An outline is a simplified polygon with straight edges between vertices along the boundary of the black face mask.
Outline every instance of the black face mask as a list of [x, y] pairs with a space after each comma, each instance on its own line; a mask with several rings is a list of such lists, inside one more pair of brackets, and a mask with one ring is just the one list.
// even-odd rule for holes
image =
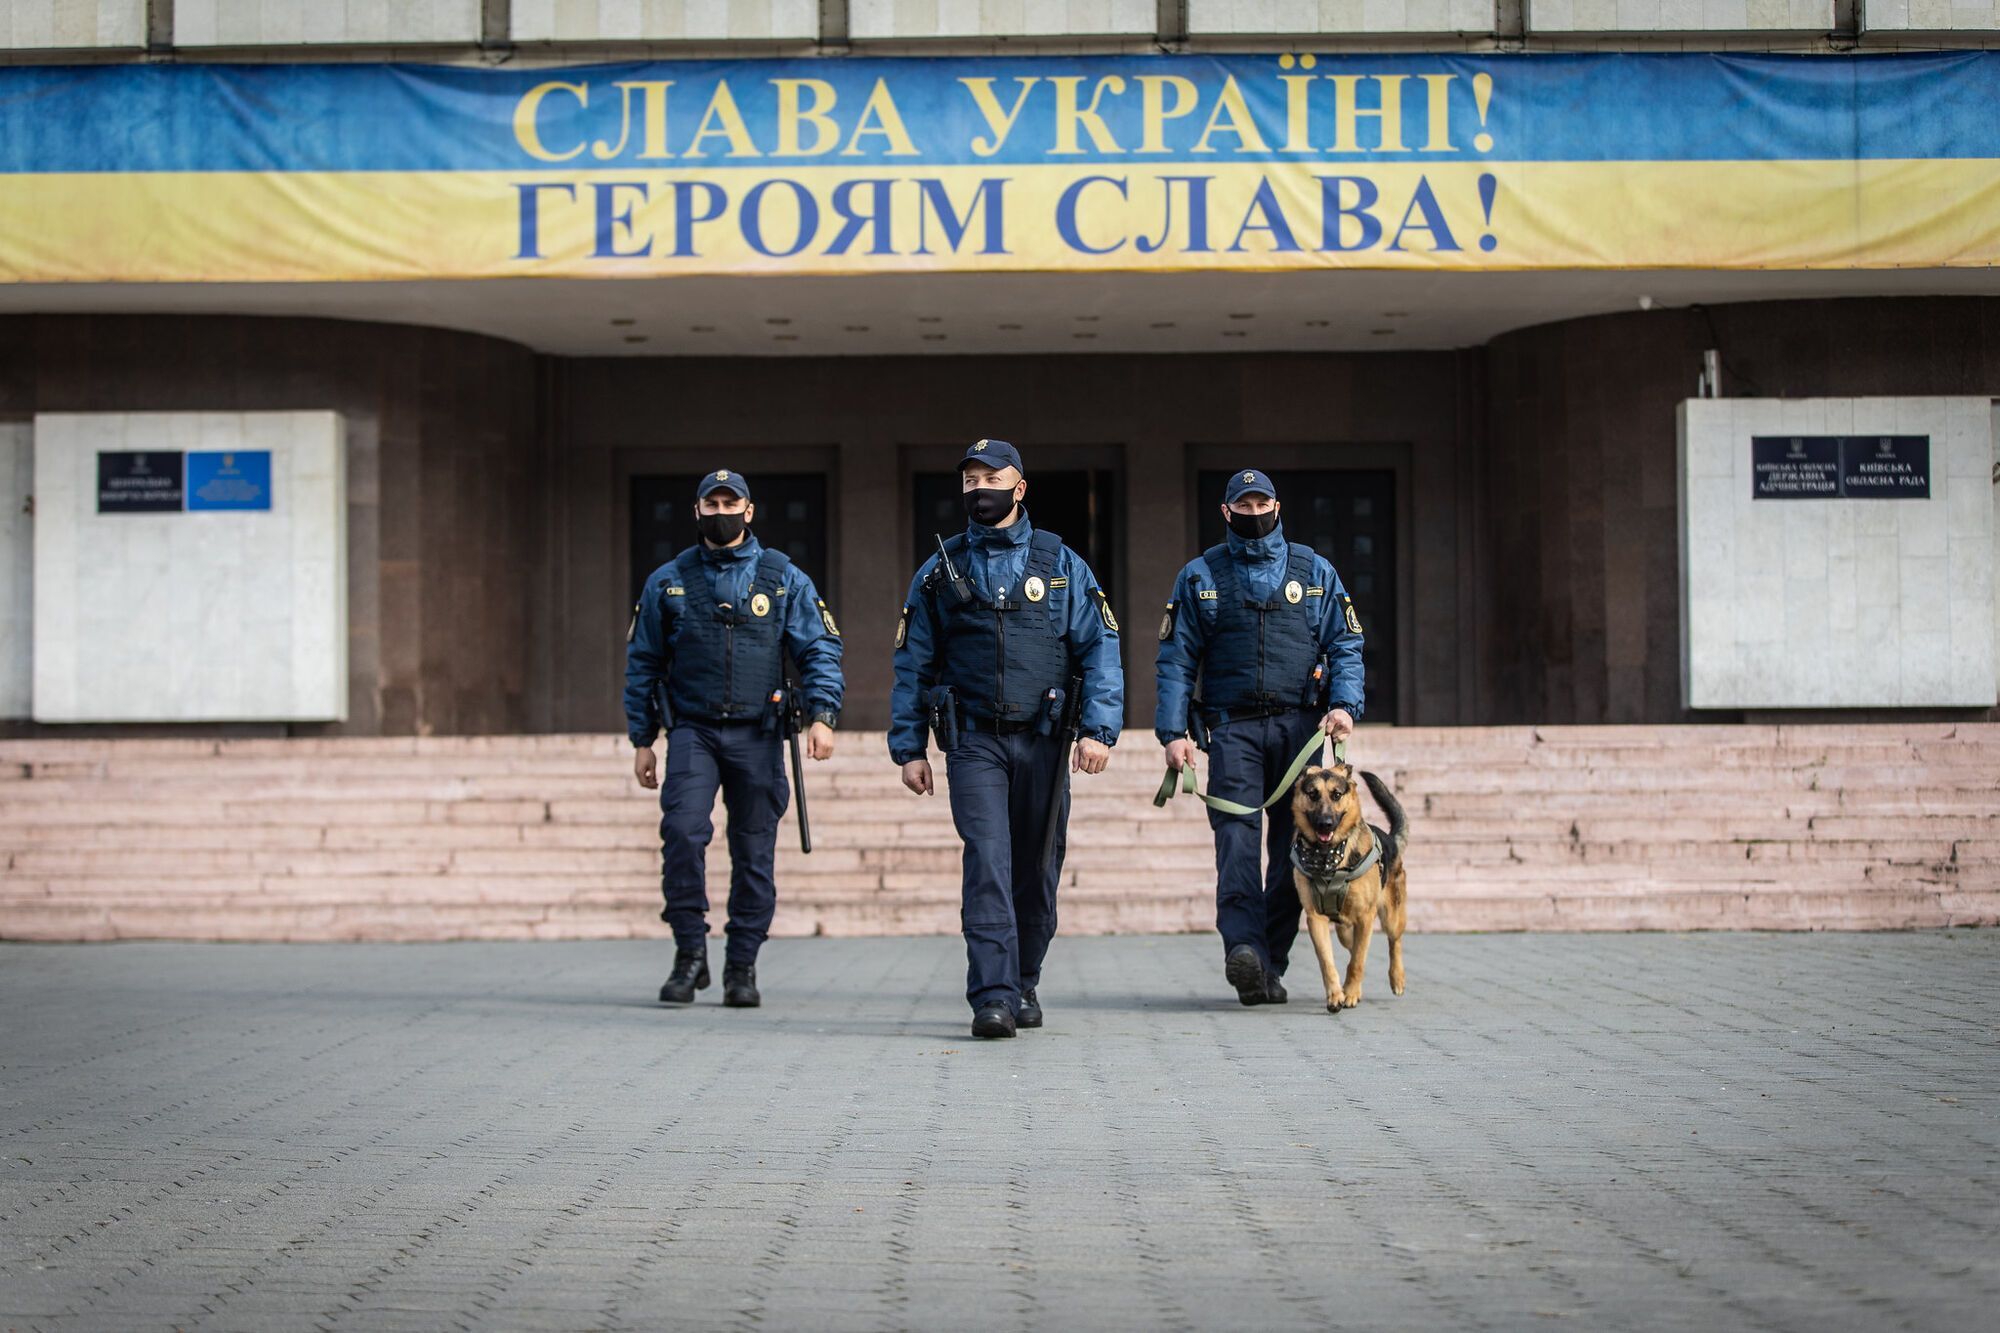
[[1257, 540], [1269, 535], [1277, 526], [1279, 518], [1275, 510], [1260, 514], [1241, 514], [1232, 510], [1228, 516], [1227, 523], [1231, 531], [1246, 540]]
[[967, 515], [973, 522], [988, 526], [998, 526], [1013, 512], [1016, 502], [1011, 488], [982, 488], [962, 492], [962, 499]]
[[743, 512], [730, 513], [712, 513], [697, 515], [697, 528], [700, 535], [706, 542], [716, 546], [730, 546], [746, 530], [747, 522]]

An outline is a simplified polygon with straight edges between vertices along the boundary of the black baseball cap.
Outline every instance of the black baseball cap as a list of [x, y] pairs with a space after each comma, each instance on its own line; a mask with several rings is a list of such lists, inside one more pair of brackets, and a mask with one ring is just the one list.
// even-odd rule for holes
[[1025, 468], [1018, 452], [1010, 442], [996, 439], [980, 439], [969, 446], [959, 465], [961, 469], [968, 463], [978, 462], [997, 469], [1010, 466], [1025, 475]]

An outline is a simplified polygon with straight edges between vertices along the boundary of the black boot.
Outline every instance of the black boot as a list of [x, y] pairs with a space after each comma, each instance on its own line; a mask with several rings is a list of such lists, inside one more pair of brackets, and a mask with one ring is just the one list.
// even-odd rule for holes
[[1016, 1014], [1016, 1023], [1018, 1028], [1039, 1028], [1043, 1026], [1043, 1013], [1034, 989], [1030, 988], [1023, 993]]
[[1266, 1003], [1265, 970], [1254, 949], [1246, 944], [1239, 944], [1228, 951], [1225, 966], [1225, 977], [1236, 990], [1241, 1003], [1247, 1007]]
[[660, 1002], [685, 1004], [693, 1002], [697, 990], [706, 989], [711, 983], [705, 949], [693, 950], [682, 949], [677, 951], [673, 971], [658, 993]]
[[762, 1001], [756, 983], [754, 963], [726, 962], [723, 977], [723, 1004], [727, 1007], [747, 1008], [758, 1007]]
[[1005, 1003], [991, 1002], [981, 1006], [976, 1010], [971, 1027], [972, 1036], [980, 1038], [1013, 1038], [1016, 1034], [1016, 1020], [1013, 1012]]
[[1268, 1004], [1284, 1004], [1288, 1002], [1288, 993], [1283, 985], [1280, 974], [1274, 971], [1266, 973], [1264, 1002]]

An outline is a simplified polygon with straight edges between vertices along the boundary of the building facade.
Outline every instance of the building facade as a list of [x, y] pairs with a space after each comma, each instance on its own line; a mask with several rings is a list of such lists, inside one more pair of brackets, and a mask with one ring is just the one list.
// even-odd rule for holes
[[[1278, 476], [1290, 532], [1334, 558], [1368, 626], [1369, 719], [1406, 725], [1995, 717], [1995, 399], [2000, 389], [2000, 140], [1989, 128], [2000, 12], [1918, 4], [1310, 2], [562, 3], [291, 4], [273, 0], [19, 0], [0, 21], [6, 183], [0, 216], [0, 726], [15, 735], [184, 730], [370, 735], [616, 730], [625, 623], [643, 575], [690, 539], [693, 477], [724, 465], [753, 478], [761, 533], [814, 571], [849, 639], [849, 726], [885, 722], [891, 641], [910, 569], [957, 513], [950, 466], [968, 438], [1008, 437], [1028, 455], [1031, 512], [1093, 561], [1125, 626], [1131, 721], [1151, 718], [1151, 625], [1182, 561], [1218, 536], [1221, 478], [1246, 465]], [[1887, 440], [1910, 483], [1870, 494], [1864, 483]]]

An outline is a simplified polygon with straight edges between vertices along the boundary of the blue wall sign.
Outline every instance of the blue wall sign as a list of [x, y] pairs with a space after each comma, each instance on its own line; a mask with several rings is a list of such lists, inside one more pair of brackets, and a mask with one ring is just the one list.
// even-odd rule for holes
[[186, 506], [188, 510], [271, 510], [271, 456], [268, 451], [190, 452], [187, 456]]

